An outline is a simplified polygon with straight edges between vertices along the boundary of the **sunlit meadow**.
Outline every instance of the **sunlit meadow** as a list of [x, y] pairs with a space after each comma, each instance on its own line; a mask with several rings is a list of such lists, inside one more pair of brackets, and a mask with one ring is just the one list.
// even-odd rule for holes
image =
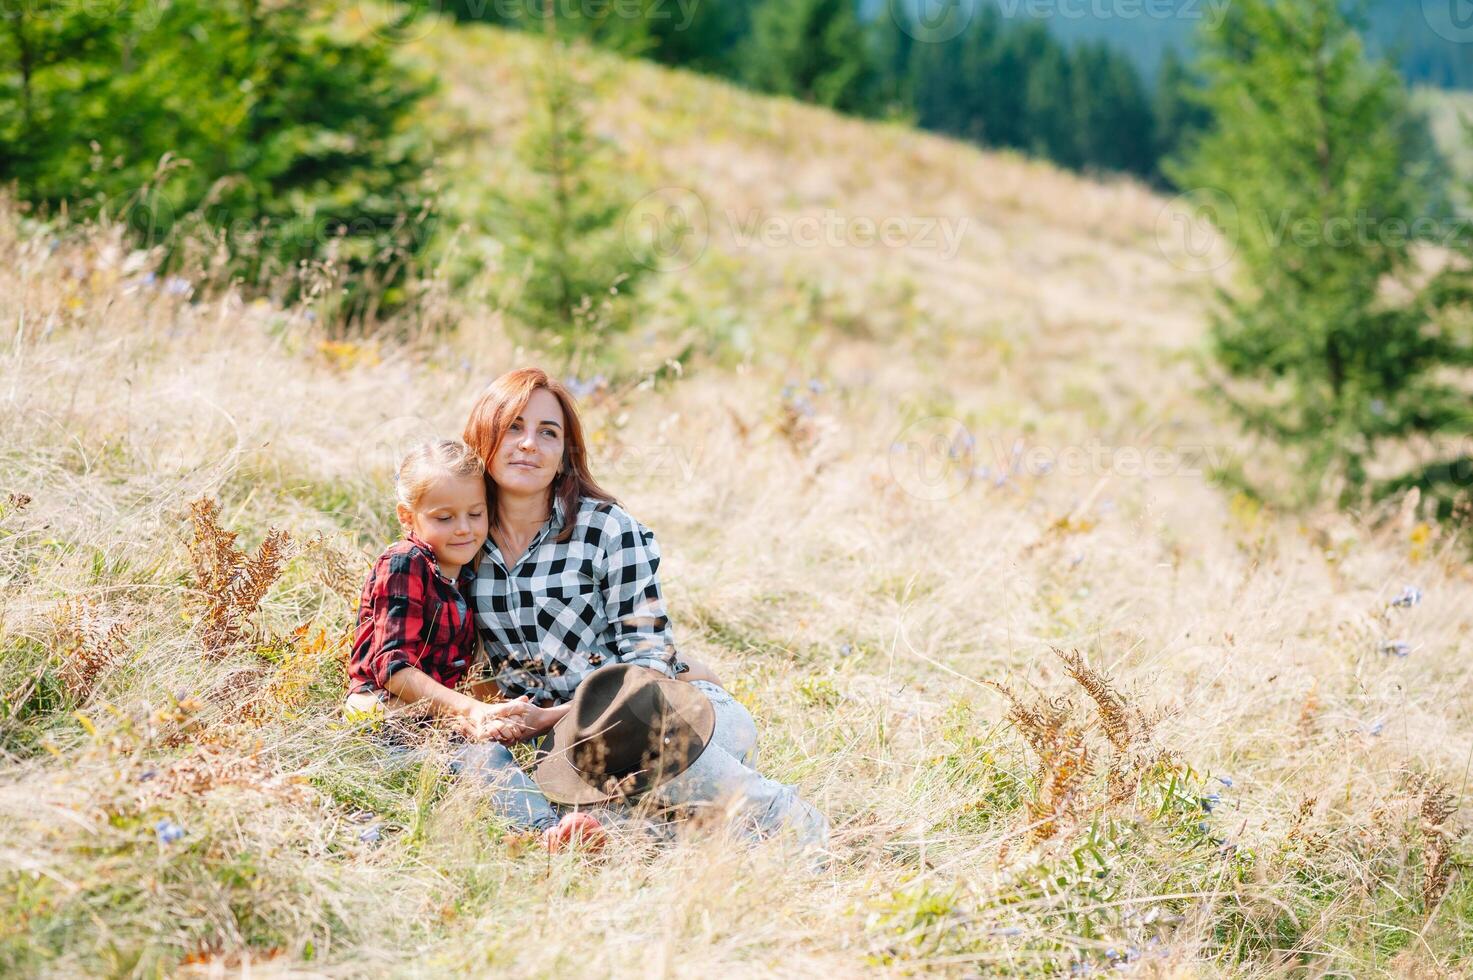
[[[501, 316], [496, 247], [467, 232], [446, 246], [445, 266], [488, 272], [453, 284], [428, 272], [428, 312], [361, 337], [324, 332], [309, 309], [244, 298], [206, 272], [161, 274], [111, 226], [59, 230], [4, 205], [0, 224], [0, 973], [53, 975], [258, 972], [660, 976], [963, 975], [1456, 976], [1473, 955], [1465, 800], [1473, 727], [1467, 549], [1404, 498], [1363, 516], [1275, 513], [1217, 484], [1220, 467], [1276, 464], [1201, 398], [1205, 309], [1231, 258], [1137, 183], [1096, 183], [1035, 162], [745, 93], [720, 83], [583, 51], [574, 58], [634, 199], [627, 235], [671, 235], [634, 328], [605, 358], [572, 364]], [[825, 809], [836, 828], [828, 868], [810, 873], [775, 843], [750, 850], [698, 831], [670, 848], [617, 837], [606, 852], [551, 857], [506, 834], [475, 790], [430, 767], [389, 770], [340, 718], [342, 644], [368, 562], [394, 537], [389, 469], [412, 440], [457, 432], [475, 393], [500, 371], [531, 362], [576, 376], [602, 482], [659, 535], [677, 643], [714, 666], [759, 721], [762, 767]], [[512, 153], [528, 72], [546, 50], [537, 38], [431, 22], [404, 50], [427, 67], [454, 66], [436, 105], [450, 223], [474, 213], [484, 185], [521, 179]]]

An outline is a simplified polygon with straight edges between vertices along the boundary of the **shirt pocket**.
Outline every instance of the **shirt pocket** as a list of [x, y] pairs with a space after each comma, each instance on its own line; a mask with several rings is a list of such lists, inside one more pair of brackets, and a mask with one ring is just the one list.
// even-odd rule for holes
[[551, 587], [533, 596], [542, 649], [562, 660], [576, 663], [578, 667], [597, 666], [605, 659], [596, 647], [602, 614], [599, 591], [593, 583], [579, 587]]
[[584, 580], [572, 585], [557, 585], [549, 586], [533, 597], [540, 607], [567, 609], [581, 622], [591, 624], [595, 618], [589, 614], [599, 612], [599, 602], [601, 594], [596, 583]]

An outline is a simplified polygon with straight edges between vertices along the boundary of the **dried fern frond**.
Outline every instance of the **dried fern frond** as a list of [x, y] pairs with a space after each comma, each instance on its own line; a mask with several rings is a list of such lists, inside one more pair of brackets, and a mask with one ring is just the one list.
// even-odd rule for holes
[[999, 691], [1009, 702], [1008, 718], [1023, 736], [1035, 753], [1042, 757], [1053, 743], [1059, 730], [1072, 713], [1072, 703], [1066, 698], [1039, 701], [1031, 704], [1018, 697], [1012, 690], [1002, 683], [988, 680], [983, 683]]
[[1062, 821], [1077, 814], [1079, 798], [1085, 782], [1094, 771], [1092, 755], [1086, 741], [1086, 727], [1073, 722], [1073, 703], [1066, 698], [1043, 699], [1031, 704], [1022, 700], [1007, 685], [987, 680], [988, 685], [1002, 693], [1010, 702], [1008, 717], [1023, 736], [1038, 758], [1035, 795], [1027, 805], [1030, 840], [1035, 843], [1050, 839], [1059, 832]]
[[189, 548], [198, 586], [202, 591], [214, 595], [223, 594], [227, 588], [241, 555], [235, 544], [236, 534], [221, 527], [218, 520], [219, 506], [213, 499], [201, 498], [190, 503], [190, 516], [193, 527], [193, 538]]
[[1422, 887], [1424, 909], [1430, 914], [1446, 890], [1451, 877], [1451, 863], [1450, 856], [1453, 834], [1447, 823], [1458, 807], [1445, 782], [1427, 784], [1420, 805], [1420, 829], [1426, 841]]
[[1066, 673], [1081, 687], [1096, 705], [1105, 734], [1113, 747], [1120, 753], [1128, 751], [1136, 735], [1126, 701], [1113, 686], [1109, 677], [1090, 667], [1077, 649], [1066, 653], [1054, 647], [1053, 652], [1063, 661]]
[[371, 563], [361, 553], [339, 547], [320, 531], [308, 538], [305, 549], [305, 553], [316, 558], [309, 566], [315, 579], [332, 593], [341, 597], [352, 606], [356, 605]]
[[60, 662], [59, 677], [70, 696], [80, 704], [86, 704], [90, 699], [100, 678], [127, 654], [127, 636], [132, 626], [124, 619], [106, 617], [90, 598], [80, 597], [65, 600], [51, 613], [56, 640], [55, 654]]
[[237, 534], [220, 527], [218, 503], [202, 497], [189, 505], [193, 536], [188, 546], [196, 577], [197, 598], [202, 608], [202, 641], [208, 656], [222, 657], [243, 639], [248, 622], [292, 555], [291, 536], [285, 531], [272, 527], [253, 554], [248, 555], [235, 545]]
[[202, 746], [192, 754], [170, 765], [147, 783], [143, 795], [148, 802], [155, 803], [175, 796], [197, 796], [222, 787], [229, 787], [259, 793], [284, 802], [302, 802], [309, 794], [303, 778], [281, 773], [259, 750], [243, 756], [210, 746]]
[[1028, 805], [1031, 828], [1030, 837], [1036, 843], [1051, 839], [1059, 832], [1061, 820], [1075, 816], [1079, 796], [1085, 782], [1094, 771], [1091, 754], [1086, 744], [1084, 728], [1075, 725], [1057, 728], [1041, 762], [1042, 777], [1035, 797]]
[[238, 712], [241, 721], [259, 727], [274, 719], [294, 717], [309, 702], [311, 685], [321, 676], [324, 663], [330, 659], [345, 667], [351, 644], [351, 633], [330, 634], [324, 627], [313, 634], [309, 623], [296, 628], [286, 641], [282, 658], [265, 683], [241, 705]]

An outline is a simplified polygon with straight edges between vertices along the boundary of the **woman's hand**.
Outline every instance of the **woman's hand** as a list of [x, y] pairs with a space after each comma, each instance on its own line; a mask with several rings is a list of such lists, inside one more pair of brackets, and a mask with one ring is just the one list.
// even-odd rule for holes
[[520, 741], [532, 734], [525, 722], [526, 710], [533, 707], [524, 696], [517, 700], [493, 703], [475, 702], [465, 712], [454, 719], [453, 726], [462, 735], [472, 741], [496, 741], [505, 744]]
[[571, 710], [571, 704], [560, 705], [552, 708], [545, 708], [532, 704], [528, 704], [523, 719], [523, 723], [529, 730], [529, 737], [543, 734], [547, 732]]

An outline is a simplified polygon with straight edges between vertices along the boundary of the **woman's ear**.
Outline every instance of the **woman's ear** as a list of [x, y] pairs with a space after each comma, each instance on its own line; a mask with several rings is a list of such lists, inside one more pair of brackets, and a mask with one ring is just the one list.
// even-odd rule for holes
[[396, 504], [396, 514], [401, 527], [406, 532], [414, 531], [413, 522], [413, 514], [412, 510], [402, 503]]

